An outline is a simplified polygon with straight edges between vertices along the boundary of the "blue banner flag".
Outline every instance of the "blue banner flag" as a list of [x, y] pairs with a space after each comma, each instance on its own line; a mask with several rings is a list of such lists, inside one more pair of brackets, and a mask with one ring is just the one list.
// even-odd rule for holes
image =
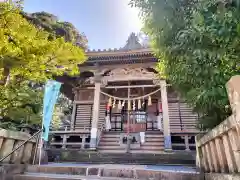
[[57, 100], [59, 93], [61, 85], [61, 83], [51, 80], [49, 80], [45, 85], [44, 99], [43, 102], [43, 131], [42, 138], [46, 141], [48, 141], [49, 130], [53, 114], [55, 104]]

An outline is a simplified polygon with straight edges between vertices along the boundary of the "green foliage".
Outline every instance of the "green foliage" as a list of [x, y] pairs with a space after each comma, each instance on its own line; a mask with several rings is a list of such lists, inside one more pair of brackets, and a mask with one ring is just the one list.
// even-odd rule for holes
[[43, 84], [48, 79], [52, 79], [54, 76], [66, 74], [71, 75], [78, 74], [78, 64], [84, 63], [85, 56], [82, 48], [75, 45], [71, 42], [65, 42], [65, 38], [57, 37], [53, 39], [49, 39], [49, 33], [38, 28], [34, 25], [30, 23], [22, 16], [20, 6], [10, 2], [0, 2], [0, 80], [0, 114], [2, 118], [1, 122], [1, 126], [14, 127], [14, 124], [20, 124], [24, 123], [31, 124], [39, 123], [41, 118], [43, 92], [42, 88], [38, 88], [31, 86], [33, 82], [37, 84]]
[[36, 26], [36, 27], [41, 28], [49, 33], [49, 39], [53, 39], [61, 37], [64, 37], [64, 40], [68, 42], [71, 42], [84, 49], [87, 49], [87, 43], [88, 41], [85, 35], [84, 34], [79, 32], [74, 26], [74, 25], [68, 22], [61, 22], [55, 15], [45, 12], [40, 12], [29, 14], [22, 12], [23, 16], [30, 22]]
[[43, 92], [41, 89], [32, 88], [29, 82], [25, 81], [23, 82], [15, 84], [10, 83], [7, 87], [1, 86], [0, 87], [0, 108], [1, 106], [0, 116], [3, 118], [0, 123], [0, 127], [11, 129], [17, 128], [19, 125], [24, 124], [39, 124], [41, 121], [41, 119]]
[[240, 32], [240, 14], [239, 7], [236, 1], [227, 2], [212, 0], [191, 1], [187, 0], [132, 0], [131, 5], [140, 8], [145, 25], [144, 31], [149, 35], [156, 53], [159, 57], [160, 61], [157, 68], [162, 76], [166, 76], [175, 87], [188, 102], [193, 106], [195, 111], [201, 115], [201, 122], [204, 129], [211, 128], [217, 125], [231, 113], [225, 87], [226, 82], [234, 75], [239, 74], [240, 70], [240, 50], [239, 52], [240, 42], [239, 38]]
[[19, 10], [10, 5], [6, 3], [0, 3], [0, 8], [2, 13], [0, 15], [0, 51], [1, 57], [0, 68], [2, 72], [3, 84], [6, 80], [6, 77], [10, 75], [11, 79], [26, 79], [34, 81], [42, 81], [48, 78], [52, 78], [52, 75], [61, 75], [66, 72], [70, 74], [78, 73], [78, 64], [82, 63], [85, 59], [83, 50], [80, 48], [75, 46], [70, 43], [65, 42], [63, 38], [58, 38], [49, 42], [48, 37], [48, 33], [38, 29], [19, 14]]
[[60, 93], [58, 99], [56, 103], [54, 112], [52, 122], [52, 127], [53, 129], [57, 129], [63, 125], [65, 124], [63, 122], [64, 120], [67, 116], [71, 115], [72, 111], [72, 101], [67, 98], [64, 94]]

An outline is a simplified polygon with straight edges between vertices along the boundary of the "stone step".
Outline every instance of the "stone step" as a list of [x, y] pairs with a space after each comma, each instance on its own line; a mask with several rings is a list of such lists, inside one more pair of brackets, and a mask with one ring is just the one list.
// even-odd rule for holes
[[154, 141], [148, 142], [150, 141], [146, 141], [142, 144], [140, 145], [143, 146], [164, 146], [164, 142], [162, 141]]
[[108, 177], [90, 176], [82, 176], [76, 175], [58, 174], [53, 174], [35, 173], [25, 173], [27, 174], [15, 175], [13, 178], [13, 180], [133, 180], [135, 179], [125, 178]]
[[152, 150], [156, 150], [163, 151], [164, 149], [164, 147], [162, 146], [140, 146], [142, 147], [138, 149], [143, 150], [150, 150], [148, 151]]
[[[101, 137], [101, 141], [120, 141], [120, 137]], [[162, 138], [145, 138], [145, 142], [164, 142], [164, 139]]]
[[145, 137], [148, 138], [163, 138], [165, 137], [161, 134], [145, 134]]
[[193, 167], [181, 166], [168, 166], [160, 165], [156, 166], [136, 165], [111, 164], [87, 164], [67, 163], [69, 164], [63, 163], [56, 163], [52, 164], [45, 165], [37, 166], [39, 165], [29, 166], [24, 174], [18, 175], [13, 178], [13, 180], [60, 180], [58, 179], [67, 180], [79, 179], [83, 180], [86, 179], [86, 180], [90, 179], [95, 180], [95, 179], [123, 180], [128, 180], [135, 179], [144, 180], [155, 179], [174, 180], [178, 179], [185, 180], [199, 180], [200, 176]]
[[85, 151], [73, 150], [49, 149], [49, 160], [54, 160], [54, 156], [59, 156], [59, 162], [72, 162], [91, 163], [95, 163], [128, 164], [153, 164], [151, 165], [158, 164], [180, 164], [195, 165], [195, 158], [196, 156], [194, 152], [165, 152], [162, 150], [141, 150], [143, 149], [137, 150], [131, 150], [129, 154], [125, 152], [125, 148], [121, 149], [117, 148], [109, 149], [100, 149], [96, 152]]
[[145, 142], [164, 142], [164, 139], [162, 138], [145, 138]]
[[120, 139], [120, 136], [102, 136], [101, 139]]
[[105, 134], [104, 133], [103, 138], [120, 138], [120, 134]]
[[[162, 154], [162, 150], [158, 151], [160, 150], [148, 150], [136, 149], [134, 150], [130, 150], [129, 154], [130, 153], [132, 153], [145, 155], [150, 154], [150, 153], [154, 155], [155, 154]], [[104, 149], [106, 150], [102, 149], [104, 150], [99, 150], [100, 153], [112, 154], [116, 153], [114, 154], [121, 153], [126, 153], [126, 150], [125, 149], [119, 150], [120, 149], [112, 150], [108, 150]], [[141, 164], [143, 164], [142, 162]], [[149, 164], [148, 162], [147, 164]]]
[[[145, 141], [144, 145], [145, 143], [158, 144], [156, 143], [161, 144], [165, 143], [164, 142], [164, 139], [160, 138], [146, 138]], [[100, 142], [115, 142], [119, 143], [120, 141], [120, 136], [119, 138], [111, 137], [102, 137]]]
[[110, 145], [108, 146], [117, 145], [119, 146], [120, 145], [119, 141], [101, 141], [99, 144], [99, 146], [103, 146]]
[[[147, 143], [146, 141], [145, 143], [140, 145], [139, 149], [143, 148], [141, 147], [147, 148], [147, 146], [150, 150], [153, 146], [153, 148], [158, 147], [163, 147], [164, 145], [164, 144], [162, 141], [161, 143], [157, 142], [152, 143], [150, 142]], [[103, 147], [112, 146], [116, 146], [121, 147], [119, 143], [120, 142], [100, 142], [98, 147], [102, 147], [105, 146]]]
[[120, 143], [120, 139], [112, 138], [103, 138], [105, 139], [101, 139], [100, 144], [103, 142], [104, 143], [111, 142], [114, 143], [112, 142], [119, 143]]
[[108, 145], [104, 146], [106, 145], [102, 146], [101, 145], [97, 147], [99, 148], [97, 149], [101, 150], [108, 149], [108, 150], [115, 149], [121, 149], [119, 150], [124, 149], [126, 148], [122, 147], [121, 147], [117, 144], [115, 145], [110, 146], [112, 145]]

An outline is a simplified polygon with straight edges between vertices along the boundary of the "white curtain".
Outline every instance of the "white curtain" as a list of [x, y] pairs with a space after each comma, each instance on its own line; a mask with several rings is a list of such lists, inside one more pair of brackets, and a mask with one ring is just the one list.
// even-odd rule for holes
[[110, 118], [111, 117], [107, 116], [105, 118], [106, 130], [110, 130], [111, 129], [111, 125]]
[[140, 140], [142, 144], [145, 142], [145, 132], [140, 132]]
[[162, 113], [160, 113], [158, 117], [157, 115], [157, 121], [158, 129], [162, 130]]

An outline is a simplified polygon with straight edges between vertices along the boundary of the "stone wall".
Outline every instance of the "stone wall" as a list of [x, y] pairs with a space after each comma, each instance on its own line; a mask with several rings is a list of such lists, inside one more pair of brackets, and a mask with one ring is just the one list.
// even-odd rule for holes
[[[200, 135], [196, 137], [197, 155], [197, 165], [200, 169], [206, 173], [206, 179], [212, 180], [213, 179], [218, 179], [217, 176], [221, 176], [222, 173], [225, 173], [234, 175], [236, 173], [240, 173], [240, 112], [240, 75], [231, 78], [226, 85], [229, 97], [229, 101], [232, 109], [232, 115], [223, 122], [213, 129], [204, 135], [205, 136]], [[240, 178], [240, 176], [237, 177]]]
[[[8, 154], [26, 140], [31, 137], [31, 135], [23, 132], [11, 131], [3, 129], [0, 129], [0, 159]], [[36, 145], [36, 141], [37, 140], [33, 139], [29, 141], [19, 149], [3, 161], [3, 163], [10, 164], [30, 163], [34, 154]]]

